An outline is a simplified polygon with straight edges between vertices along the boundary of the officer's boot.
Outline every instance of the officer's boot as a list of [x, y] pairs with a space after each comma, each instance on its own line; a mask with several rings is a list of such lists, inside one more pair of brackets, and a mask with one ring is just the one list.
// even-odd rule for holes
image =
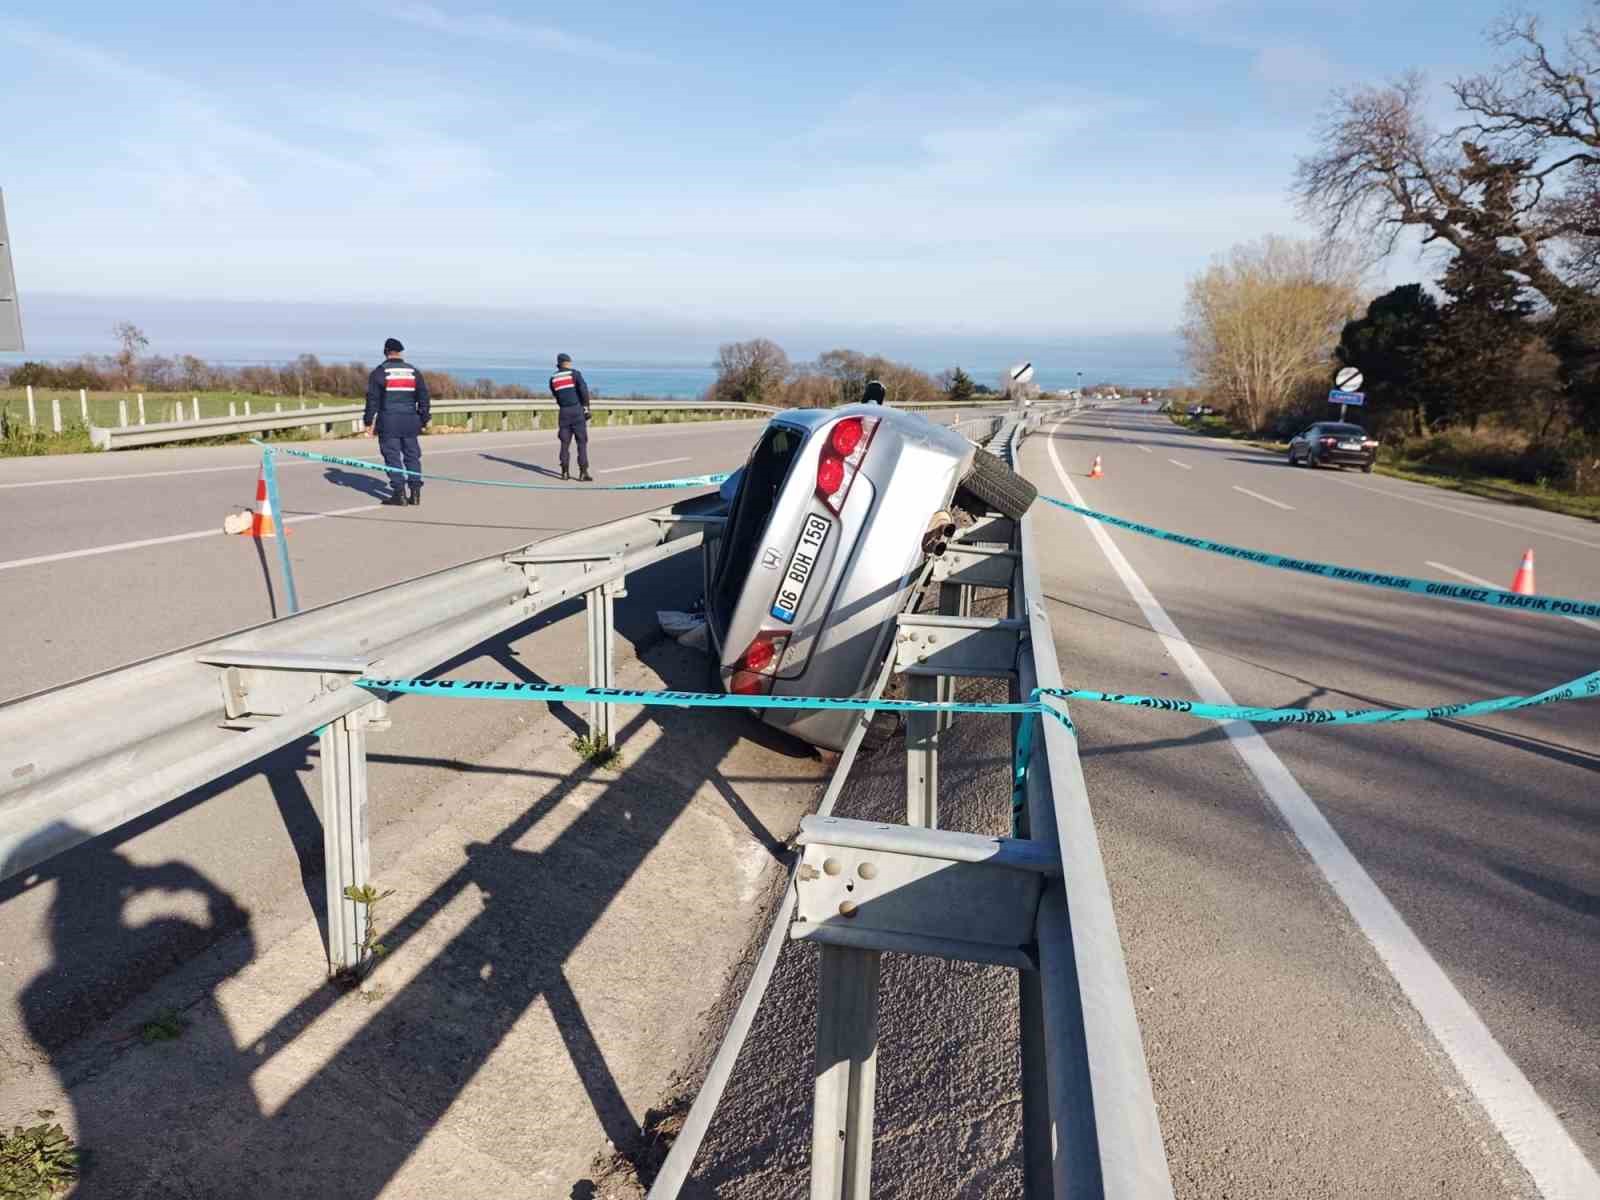
[[579, 481], [586, 482], [594, 482], [593, 478], [587, 468], [580, 469]]
[[570, 481], [570, 474], [568, 469], [564, 464], [561, 468], [560, 480], [565, 481]]
[[421, 488], [417, 488], [410, 491], [408, 499], [408, 504], [414, 506], [420, 505]]
[[403, 490], [395, 490], [391, 495], [385, 498], [381, 503], [385, 506], [404, 506], [406, 503], [405, 495]]

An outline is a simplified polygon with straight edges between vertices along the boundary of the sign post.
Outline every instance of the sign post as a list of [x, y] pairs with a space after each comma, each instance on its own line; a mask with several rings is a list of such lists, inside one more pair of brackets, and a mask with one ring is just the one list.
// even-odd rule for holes
[[3, 192], [0, 192], [0, 352], [20, 352], [25, 350], [19, 303], [17, 298], [11, 251], [5, 216]]
[[1004, 391], [1008, 399], [1016, 406], [1020, 407], [1037, 393], [1037, 389], [1033, 384], [1035, 372], [1032, 362], [1024, 362], [1010, 367], [1006, 373]]
[[1340, 404], [1339, 420], [1343, 422], [1346, 418], [1347, 406], [1364, 406], [1365, 395], [1360, 390], [1365, 379], [1362, 374], [1356, 367], [1345, 367], [1338, 371], [1335, 378], [1335, 387], [1329, 392], [1329, 402]]

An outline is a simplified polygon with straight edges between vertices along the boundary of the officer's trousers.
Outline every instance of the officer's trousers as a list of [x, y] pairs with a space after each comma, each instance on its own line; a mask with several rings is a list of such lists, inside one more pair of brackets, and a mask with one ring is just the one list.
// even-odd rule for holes
[[410, 472], [421, 472], [421, 458], [419, 437], [420, 423], [416, 417], [394, 416], [385, 414], [379, 418], [378, 427], [379, 446], [386, 466], [392, 470], [389, 476], [394, 496], [403, 495], [408, 489], [413, 494], [420, 494], [423, 480], [399, 473], [400, 468]]
[[558, 416], [559, 462], [562, 472], [569, 471], [569, 454], [570, 444], [575, 438], [577, 445], [577, 459], [580, 473], [585, 473], [589, 470], [587, 420], [582, 407], [574, 405], [560, 407]]

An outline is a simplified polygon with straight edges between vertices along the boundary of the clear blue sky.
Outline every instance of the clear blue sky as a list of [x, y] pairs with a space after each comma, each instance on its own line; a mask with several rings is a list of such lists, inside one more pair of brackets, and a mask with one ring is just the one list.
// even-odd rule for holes
[[[1229, 244], [1268, 232], [1300, 233], [1286, 191], [1329, 88], [1422, 67], [1439, 83], [1488, 60], [1482, 32], [1501, 7], [1483, 0], [1326, 0], [1277, 5], [1235, 0], [1129, 0], [1125, 3], [665, 4], [643, 1], [578, 5], [284, 2], [267, 5], [10, 2], [0, 16], [0, 164], [24, 305], [30, 293], [580, 310], [593, 316], [782, 331], [863, 323], [915, 332], [1052, 336], [1170, 332], [1179, 315], [1183, 280]], [[1559, 28], [1580, 9], [1571, 2], [1541, 7]]]

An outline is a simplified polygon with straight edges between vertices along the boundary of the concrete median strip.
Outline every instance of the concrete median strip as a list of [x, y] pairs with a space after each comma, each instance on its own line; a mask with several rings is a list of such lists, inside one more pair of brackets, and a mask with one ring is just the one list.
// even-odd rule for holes
[[[1485, 1113], [1547, 1200], [1582, 1200], [1600, 1195], [1600, 1177], [1560, 1121], [1356, 858], [1297, 780], [1253, 726], [1239, 721], [1222, 726], [1232, 746], [1334, 891]], [[1084, 516], [1086, 526], [1166, 650], [1205, 703], [1233, 706], [1234, 701], [1113, 542], [1103, 522]], [[1061, 483], [1080, 508], [1083, 502], [1050, 441], [1046, 448]]]

